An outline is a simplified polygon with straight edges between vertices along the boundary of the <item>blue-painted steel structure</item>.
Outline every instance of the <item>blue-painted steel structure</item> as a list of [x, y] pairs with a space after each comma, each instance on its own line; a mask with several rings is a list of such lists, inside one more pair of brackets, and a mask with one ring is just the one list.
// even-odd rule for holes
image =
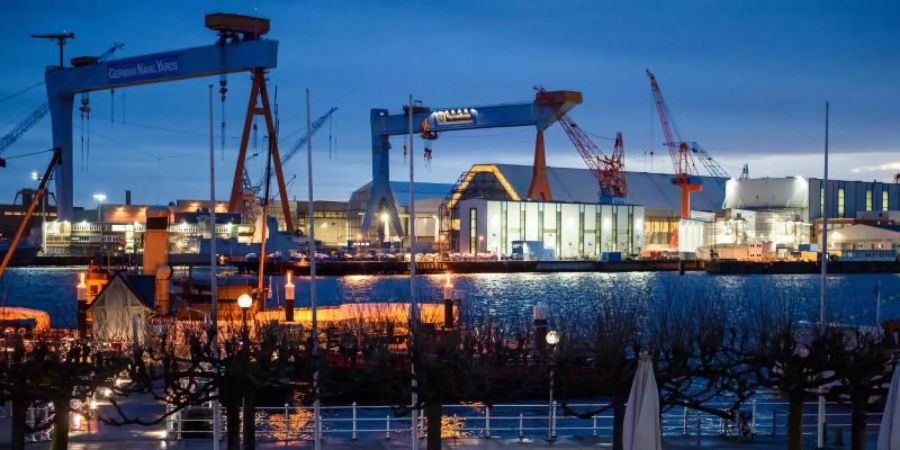
[[71, 220], [73, 215], [73, 151], [72, 120], [74, 96], [79, 93], [165, 82], [276, 67], [278, 41], [266, 39], [239, 40], [179, 50], [138, 56], [78, 67], [49, 66], [45, 74], [45, 78], [52, 123], [53, 147], [62, 149], [61, 164], [55, 169], [56, 196], [59, 218], [63, 220]]
[[[551, 125], [561, 116], [583, 100], [581, 93], [576, 91], [553, 91], [545, 93], [550, 101], [535, 101], [523, 103], [481, 106], [470, 106], [447, 108], [415, 107], [413, 111], [413, 133], [419, 133], [432, 139], [442, 132], [464, 130], [527, 126], [534, 126], [540, 133]], [[361, 227], [362, 233], [368, 233], [374, 216], [381, 211], [389, 214], [392, 227], [397, 235], [402, 235], [402, 226], [390, 186], [389, 136], [410, 134], [408, 122], [409, 118], [407, 111], [392, 115], [385, 109], [372, 109], [370, 115], [372, 142], [372, 170], [373, 176], [370, 195]]]

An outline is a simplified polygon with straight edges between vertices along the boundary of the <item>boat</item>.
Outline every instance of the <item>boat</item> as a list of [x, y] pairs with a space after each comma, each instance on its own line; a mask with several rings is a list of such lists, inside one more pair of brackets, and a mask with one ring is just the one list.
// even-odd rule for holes
[[[23, 240], [17, 246], [10, 262], [11, 267], [30, 265], [37, 255], [41, 248], [39, 244], [34, 244]], [[8, 240], [0, 241], [0, 259], [5, 257], [11, 242]]]

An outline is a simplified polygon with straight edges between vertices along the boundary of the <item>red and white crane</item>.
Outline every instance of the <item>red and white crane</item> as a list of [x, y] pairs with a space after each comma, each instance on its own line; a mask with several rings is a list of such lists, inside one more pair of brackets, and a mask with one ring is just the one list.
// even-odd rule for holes
[[646, 70], [650, 83], [665, 139], [665, 143], [669, 152], [673, 164], [675, 175], [672, 181], [681, 191], [681, 219], [690, 219], [690, 192], [697, 192], [702, 190], [702, 181], [698, 176], [697, 169], [692, 156], [691, 145], [687, 142], [681, 141], [680, 136], [678, 136], [656, 79], [652, 72]]
[[[597, 180], [600, 199], [601, 203], [621, 203], [627, 196], [627, 184], [624, 174], [624, 146], [621, 132], [617, 133], [614, 149], [612, 155], [608, 156], [601, 151], [599, 147], [582, 128], [577, 125], [569, 116], [564, 113], [558, 115], [557, 119], [591, 172]], [[543, 88], [538, 87], [537, 99], [540, 104], [544, 92]]]

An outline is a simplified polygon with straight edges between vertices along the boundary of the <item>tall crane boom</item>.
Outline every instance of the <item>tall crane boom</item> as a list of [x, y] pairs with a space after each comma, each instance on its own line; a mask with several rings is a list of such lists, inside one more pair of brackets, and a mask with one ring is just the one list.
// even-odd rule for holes
[[[35, 125], [49, 113], [49, 103], [43, 103], [29, 114], [10, 131], [0, 139], [0, 155], [10, 147], [23, 135]], [[96, 58], [97, 61], [103, 61], [107, 59], [118, 50], [125, 45], [121, 43], [114, 43], [112, 47]], [[44, 35], [35, 35], [38, 37], [47, 37]], [[66, 38], [73, 38], [74, 34], [72, 36]]]
[[[324, 114], [318, 118], [311, 124], [311, 128], [308, 136], [310, 137], [316, 134], [325, 124], [330, 117], [337, 111], [338, 107], [332, 107]], [[305, 132], [296, 143], [291, 147], [289, 151], [285, 153], [281, 160], [282, 165], [287, 163], [291, 159], [305, 146], [308, 138]], [[260, 180], [254, 185], [250, 180], [249, 174], [245, 166], [243, 174], [243, 183], [245, 188], [257, 194], [266, 180]]]
[[[681, 219], [686, 220], [691, 219], [690, 193], [702, 191], [702, 181], [697, 175], [697, 170], [692, 157], [692, 152], [687, 142], [681, 141], [680, 137], [674, 129], [674, 124], [670, 117], [669, 111], [655, 77], [651, 71], [645, 70], [650, 82], [652, 92], [669, 153], [673, 163], [675, 175], [672, 183], [681, 190]], [[677, 234], [673, 234], [672, 246], [677, 245]]]
[[44, 103], [30, 113], [9, 132], [0, 139], [0, 155], [10, 147], [22, 136], [49, 113], [49, 105]]
[[601, 201], [605, 202], [621, 200], [627, 197], [627, 185], [624, 175], [624, 148], [621, 132], [617, 133], [614, 151], [611, 157], [604, 154], [588, 135], [567, 115], [559, 116], [558, 121], [568, 136], [593, 175], [597, 179]]
[[692, 159], [687, 144], [682, 142], [675, 128], [667, 106], [662, 95], [661, 90], [653, 73], [646, 69], [646, 73], [650, 81], [651, 89], [660, 121], [665, 140], [666, 145], [673, 163], [676, 176], [691, 175], [696, 175], [697, 171]]

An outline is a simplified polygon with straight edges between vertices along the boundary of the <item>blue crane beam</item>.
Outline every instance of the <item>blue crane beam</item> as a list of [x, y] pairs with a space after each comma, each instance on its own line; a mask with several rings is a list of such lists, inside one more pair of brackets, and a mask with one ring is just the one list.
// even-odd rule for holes
[[237, 72], [250, 71], [256, 68], [271, 69], [277, 66], [277, 41], [266, 39], [253, 39], [196, 47], [173, 51], [143, 55], [77, 67], [48, 66], [45, 78], [53, 130], [53, 147], [62, 149], [62, 163], [56, 168], [55, 185], [59, 218], [63, 220], [73, 220], [73, 158], [72, 115], [75, 95], [79, 93], [182, 80]]
[[[582, 102], [581, 92], [571, 91], [556, 91], [548, 93], [558, 102], [546, 103], [538, 101], [498, 105], [462, 106], [443, 108], [415, 107], [413, 111], [413, 133], [436, 133], [465, 130], [529, 126], [535, 127], [538, 131], [542, 131], [554, 123], [558, 117]], [[372, 143], [372, 169], [373, 177], [367, 206], [361, 228], [362, 233], [367, 234], [375, 214], [381, 211], [389, 214], [391, 225], [397, 235], [402, 235], [402, 228], [393, 193], [389, 185], [390, 171], [389, 151], [391, 147], [389, 141], [390, 136], [410, 134], [408, 112], [392, 115], [385, 109], [371, 109], [370, 116]]]

